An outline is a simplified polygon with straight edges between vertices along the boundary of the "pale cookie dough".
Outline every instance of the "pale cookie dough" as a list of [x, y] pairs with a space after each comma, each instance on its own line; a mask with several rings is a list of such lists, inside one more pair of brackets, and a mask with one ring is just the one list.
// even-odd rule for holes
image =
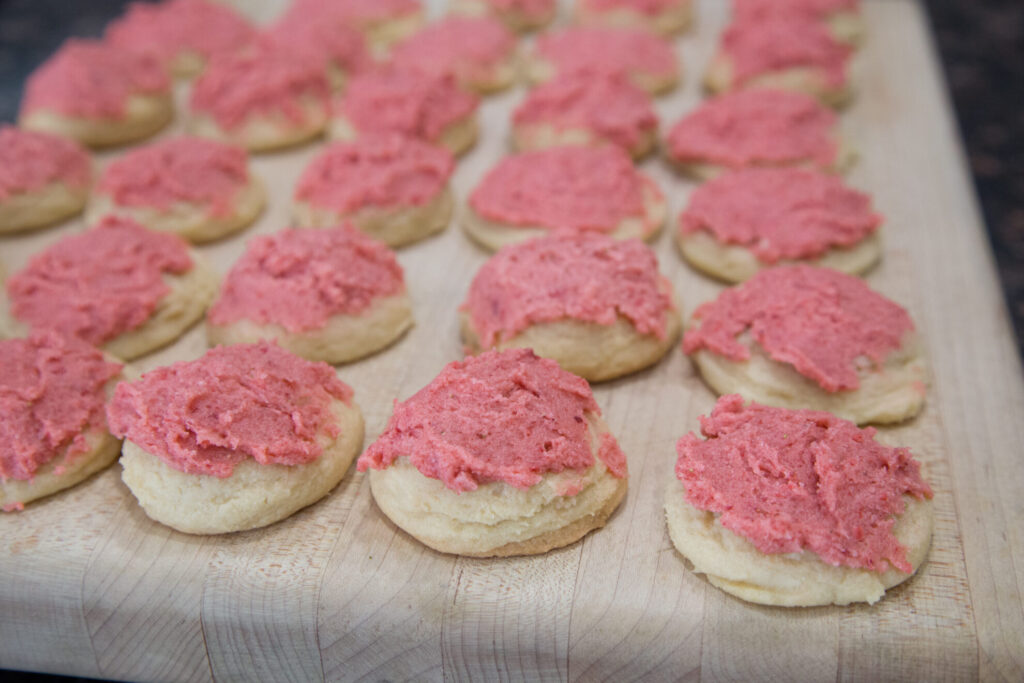
[[684, 32], [694, 23], [694, 0], [576, 0], [574, 7], [574, 17], [576, 22], [583, 25], [594, 25], [618, 28], [633, 28], [646, 29], [667, 37], [677, 35]]
[[497, 557], [543, 553], [574, 542], [605, 524], [626, 493], [627, 477], [626, 460], [606, 426], [584, 380], [566, 373], [551, 361], [538, 358], [526, 349], [497, 353], [493, 352], [447, 366], [432, 383], [403, 403], [398, 404], [383, 434], [359, 459], [359, 470], [370, 469], [370, 487], [379, 508], [398, 526], [424, 544], [438, 551], [476, 557]]

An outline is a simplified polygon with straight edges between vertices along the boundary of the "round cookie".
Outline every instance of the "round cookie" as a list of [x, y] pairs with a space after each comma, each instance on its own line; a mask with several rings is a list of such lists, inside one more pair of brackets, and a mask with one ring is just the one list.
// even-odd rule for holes
[[526, 63], [526, 75], [532, 83], [544, 82], [564, 73], [614, 73], [623, 74], [638, 87], [653, 94], [663, 93], [673, 89], [679, 80], [679, 62], [671, 44], [646, 30], [593, 27], [573, 27], [539, 36]]
[[122, 457], [122, 479], [151, 519], [186, 533], [215, 534], [252, 529], [272, 524], [321, 499], [342, 480], [363, 442], [363, 418], [350, 390], [327, 364], [307, 362], [269, 343], [238, 345], [214, 349], [199, 359], [158, 368], [135, 382], [119, 384], [107, 412], [111, 431], [125, 438]]
[[327, 125], [329, 106], [329, 87], [323, 63], [307, 59], [291, 50], [278, 47], [270, 41], [262, 41], [258, 46], [243, 53], [214, 59], [194, 84], [190, 95], [188, 128], [193, 134], [239, 145], [251, 151], [268, 151], [298, 144], [320, 135]]
[[635, 160], [651, 152], [657, 143], [658, 118], [649, 95], [632, 84], [621, 74], [603, 74], [569, 73], [555, 78], [532, 89], [513, 113], [512, 137], [516, 148], [521, 151], [565, 145], [593, 146], [607, 144], [617, 145], [629, 153]]
[[209, 60], [215, 57], [235, 53], [247, 46], [256, 37], [256, 30], [242, 15], [226, 4], [207, 0], [169, 0], [155, 4], [132, 2], [123, 15], [109, 24], [105, 32], [106, 42], [131, 51], [152, 54], [177, 77], [190, 78], [199, 74]]
[[325, 71], [332, 91], [339, 92], [343, 90], [351, 76], [372, 67], [374, 63], [365, 38], [359, 31], [335, 17], [321, 18], [313, 14], [290, 12], [272, 26], [261, 36], [261, 40], [277, 49], [287, 51]]
[[783, 14], [772, 14], [751, 20], [735, 19], [723, 33], [718, 50], [705, 74], [705, 85], [713, 94], [751, 88], [773, 88], [806, 93], [831, 106], [840, 106], [848, 102], [853, 93], [849, 84], [848, 65], [852, 50], [832, 37], [825, 25], [815, 19]]
[[787, 0], [783, 2], [776, 0], [733, 0], [733, 16], [737, 19], [755, 21], [779, 14], [809, 18], [822, 22], [836, 40], [856, 46], [863, 41], [865, 28], [860, 6], [860, 0]]
[[514, 84], [518, 76], [516, 36], [498, 20], [486, 17], [474, 18], [452, 16], [430, 24], [394, 47], [391, 56], [392, 64], [401, 69], [417, 70], [434, 77], [452, 76], [460, 87], [479, 93], [489, 93], [503, 90]]
[[722, 396], [709, 417], [700, 417], [704, 441], [691, 432], [678, 441], [675, 477], [666, 492], [665, 512], [670, 536], [678, 551], [715, 586], [748, 602], [779, 606], [845, 605], [855, 602], [877, 602], [887, 589], [909, 579], [926, 559], [932, 534], [932, 491], [920, 475], [920, 465], [906, 448], [891, 448], [874, 441], [875, 429], [861, 429], [826, 412], [772, 408], [754, 404], [745, 407], [739, 395]]
[[527, 152], [505, 158], [487, 173], [469, 197], [462, 225], [468, 235], [491, 251], [558, 230], [600, 232], [619, 239], [650, 239], [658, 233], [666, 218], [667, 208], [663, 195], [651, 179], [637, 171], [626, 153], [615, 147], [592, 147], [566, 146]]
[[75, 485], [114, 461], [120, 449], [120, 441], [109, 434], [105, 418], [106, 400], [121, 376], [122, 365], [107, 361], [102, 354], [90, 345], [51, 333], [37, 333], [26, 338], [0, 341], [0, 431], [5, 437], [0, 443], [0, 510], [23, 510], [24, 504]]
[[333, 227], [347, 220], [367, 234], [393, 247], [415, 242], [446, 228], [452, 218], [453, 202], [449, 182], [455, 163], [447, 149], [397, 134], [367, 134], [350, 143], [341, 142], [330, 145], [308, 164], [295, 189], [293, 212], [297, 225], [304, 227]]
[[265, 205], [265, 193], [261, 182], [249, 172], [247, 156], [243, 149], [213, 140], [184, 136], [165, 140], [132, 150], [109, 164], [104, 170], [93, 194], [86, 218], [89, 223], [95, 223], [110, 214], [131, 219], [152, 230], [176, 234], [192, 242], [204, 242], [218, 239], [246, 227], [256, 219]]
[[699, 186], [690, 195], [688, 206], [681, 214], [675, 237], [680, 251], [690, 264], [708, 274], [729, 282], [742, 282], [763, 268], [782, 263], [804, 262], [834, 269], [850, 274], [860, 274], [874, 266], [881, 257], [881, 241], [877, 232], [883, 218], [873, 210], [870, 197], [848, 187], [837, 177], [807, 170], [792, 168], [751, 168], [725, 174]]
[[484, 349], [532, 348], [538, 355], [555, 360], [561, 367], [592, 382], [608, 380], [643, 369], [659, 361], [679, 337], [681, 321], [670, 282], [659, 273], [655, 253], [638, 240], [621, 241], [593, 233], [560, 233], [505, 247], [482, 266], [474, 278], [460, 310], [462, 337], [472, 353]]
[[89, 154], [74, 142], [65, 138], [24, 130], [3, 124], [0, 128], [0, 234], [34, 229], [55, 223], [79, 213], [87, 201], [92, 175], [92, 167]]
[[328, 134], [333, 140], [353, 141], [370, 134], [397, 133], [446, 148], [456, 155], [462, 154], [475, 144], [478, 132], [475, 114], [478, 103], [477, 97], [458, 88], [453, 77], [429, 77], [419, 72], [388, 67], [384, 67], [355, 76], [341, 97], [335, 100]]
[[202, 316], [216, 290], [217, 278], [178, 236], [151, 232], [131, 220], [109, 216], [92, 229], [66, 236], [33, 258], [26, 267], [11, 276], [6, 283], [10, 312], [6, 323], [10, 333], [19, 335], [31, 330], [52, 330], [66, 336], [79, 338], [125, 361], [141, 356], [174, 340]]
[[694, 16], [693, 0], [576, 0], [574, 14], [576, 22], [585, 25], [593, 25], [620, 28], [633, 28], [649, 30], [663, 36], [672, 36], [682, 33], [692, 25]]
[[705, 381], [719, 394], [737, 393], [750, 400], [779, 407], [823, 409], [860, 424], [898, 422], [915, 416], [922, 408], [926, 391], [926, 370], [920, 340], [905, 309], [869, 289], [861, 279], [824, 268], [799, 265], [764, 269], [743, 284], [723, 291], [718, 298], [697, 308], [684, 337], [683, 350], [692, 356]]
[[170, 79], [157, 58], [152, 55], [135, 53], [97, 41], [70, 39], [52, 56], [32, 73], [27, 81], [19, 115], [19, 125], [25, 129], [67, 137], [87, 146], [98, 147], [127, 143], [151, 136], [168, 124], [173, 116]]
[[470, 16], [491, 16], [500, 20], [511, 30], [521, 33], [545, 27], [554, 20], [557, 9], [557, 0], [450, 0], [450, 11], [454, 14]]
[[495, 557], [537, 554], [575, 542], [594, 529], [602, 527], [625, 495], [628, 474], [626, 459], [605, 424], [587, 383], [525, 349], [489, 353], [450, 364], [428, 385], [396, 407], [381, 436], [359, 457], [358, 470], [369, 470], [370, 488], [380, 510], [402, 529], [434, 550], [475, 557]]
[[838, 172], [850, 165], [853, 156], [838, 138], [838, 116], [808, 95], [788, 91], [769, 89], [753, 89], [719, 96], [705, 101], [675, 124], [668, 133], [665, 147], [667, 156], [680, 171], [702, 180], [709, 180], [727, 170], [755, 166], [796, 166]]
[[298, 14], [319, 22], [330, 24], [339, 23], [356, 28], [363, 34], [377, 55], [386, 54], [390, 47], [416, 32], [423, 25], [424, 13], [419, 0], [293, 0], [285, 17]]
[[391, 344], [413, 325], [411, 306], [400, 265], [388, 248], [347, 225], [321, 230], [287, 230], [250, 240], [243, 255], [229, 273], [207, 319], [207, 335], [212, 346], [255, 342], [261, 339], [275, 340], [281, 347], [306, 359], [342, 363], [366, 356]]

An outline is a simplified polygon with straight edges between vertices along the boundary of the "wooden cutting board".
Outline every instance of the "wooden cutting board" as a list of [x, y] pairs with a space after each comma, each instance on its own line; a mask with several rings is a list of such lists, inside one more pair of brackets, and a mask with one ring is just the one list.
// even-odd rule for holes
[[[923, 331], [934, 372], [926, 411], [909, 424], [881, 431], [884, 442], [909, 446], [927, 466], [937, 512], [932, 554], [917, 576], [873, 606], [803, 609], [764, 608], [730, 598], [690, 571], [668, 539], [662, 512], [663, 490], [674, 466], [674, 442], [713, 406], [714, 398], [678, 349], [650, 371], [596, 387], [595, 394], [630, 461], [630, 493], [606, 528], [569, 547], [538, 557], [491, 560], [467, 559], [431, 552], [394, 527], [375, 507], [364, 476], [354, 471], [323, 501], [268, 529], [217, 537], [186, 536], [148, 520], [120, 481], [117, 465], [72, 490], [0, 518], [0, 666], [134, 680], [561, 679], [963, 680], [1024, 679], [1024, 453], [1024, 382], [922, 7], [912, 0], [866, 0], [869, 40], [857, 59], [858, 100], [843, 116], [844, 129], [861, 154], [850, 182], [871, 192], [886, 218], [884, 263], [867, 278], [873, 287], [906, 305]], [[405, 399], [461, 354], [455, 308], [485, 257], [454, 225], [441, 236], [400, 251], [418, 324], [400, 343], [373, 358], [338, 369], [366, 413], [369, 443], [383, 428], [394, 398]], [[257, 226], [234, 238], [200, 249], [225, 273], [251, 235], [286, 227], [290, 194], [298, 174], [319, 146], [257, 157], [252, 165], [271, 190], [271, 204]], [[657, 103], [665, 128], [699, 100], [698, 75], [725, 20], [724, 2], [701, 1], [698, 30], [677, 41], [688, 76], [683, 89]], [[484, 135], [476, 149], [460, 162], [454, 183], [460, 198], [507, 149], [509, 112], [524, 94], [522, 88], [483, 103]], [[688, 313], [722, 289], [683, 265], [666, 233], [653, 244]], [[34, 253], [82, 225], [76, 222], [40, 233], [0, 239], [0, 262], [11, 273]], [[137, 363], [142, 371], [205, 352], [204, 333], [196, 328], [176, 344]], [[655, 159], [643, 165], [664, 187], [675, 216], [693, 187]], [[264, 3], [251, 3], [264, 17], [274, 14]]]

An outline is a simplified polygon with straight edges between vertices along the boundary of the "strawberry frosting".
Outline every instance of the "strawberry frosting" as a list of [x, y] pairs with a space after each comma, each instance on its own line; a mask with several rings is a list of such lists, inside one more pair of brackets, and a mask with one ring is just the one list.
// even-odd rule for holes
[[691, 194], [688, 207], [680, 215], [679, 230], [683, 235], [705, 230], [721, 243], [739, 245], [750, 249], [762, 263], [773, 264], [782, 259], [806, 259], [820, 256], [833, 247], [850, 247], [874, 233], [883, 220], [873, 209], [869, 195], [848, 188], [839, 178], [817, 172], [790, 168], [752, 168], [728, 173], [701, 185]]
[[560, 233], [504, 248], [484, 264], [472, 281], [467, 298], [461, 308], [469, 314], [472, 325], [485, 348], [512, 337], [533, 324], [568, 319], [611, 325], [622, 315], [641, 333], [665, 339], [668, 311], [672, 310], [671, 287], [658, 270], [657, 258], [651, 249], [638, 240], [622, 241], [591, 233]]
[[791, 165], [809, 162], [824, 169], [836, 163], [838, 152], [835, 130], [838, 123], [836, 114], [809, 96], [799, 93], [767, 89], [756, 89], [728, 94], [707, 100], [674, 125], [668, 136], [667, 143], [671, 157], [680, 163], [703, 162], [734, 168], [755, 165]]
[[315, 16], [323, 21], [340, 21], [363, 30], [384, 22], [417, 14], [422, 10], [418, 0], [293, 0], [287, 14], [303, 14]]
[[581, 0], [582, 6], [591, 11], [628, 10], [652, 16], [660, 14], [688, 4], [692, 0]]
[[38, 110], [51, 110], [65, 115], [99, 119], [119, 119], [125, 116], [128, 99], [133, 96], [164, 96], [170, 93], [171, 81], [161, 62], [154, 55], [135, 53], [94, 40], [70, 39], [52, 56], [32, 73], [26, 83], [21, 109], [22, 116]]
[[920, 466], [908, 449], [887, 447], [875, 441], [875, 428], [860, 429], [852, 423], [825, 412], [781, 409], [754, 404], [745, 407], [740, 395], [721, 396], [710, 416], [700, 418], [703, 440], [689, 432], [676, 445], [678, 456], [675, 473], [686, 489], [685, 498], [693, 507], [717, 513], [722, 526], [749, 540], [760, 551], [768, 554], [815, 552], [826, 564], [883, 572], [891, 567], [908, 574], [914, 571], [903, 548], [892, 532], [896, 517], [905, 512], [904, 495], [922, 500], [932, 498], [933, 492], [920, 475]]
[[52, 330], [69, 337], [76, 337], [95, 345], [100, 345], [144, 323], [154, 312], [159, 302], [170, 290], [164, 279], [164, 274], [181, 274], [191, 269], [193, 263], [185, 241], [174, 235], [150, 231], [128, 219], [110, 216], [88, 231], [68, 235], [32, 259], [25, 268], [11, 276], [6, 285], [13, 316], [31, 326], [33, 330]]
[[470, 84], [492, 78], [492, 71], [503, 61], [513, 56], [516, 46], [516, 37], [501, 22], [490, 18], [468, 18], [453, 16], [433, 23], [396, 46], [391, 53], [392, 62], [400, 68], [419, 70], [434, 76], [452, 75], [458, 82]]
[[238, 463], [250, 459], [260, 464], [294, 466], [314, 462], [324, 450], [317, 437], [337, 437], [341, 430], [329, 406], [336, 400], [351, 404], [353, 390], [338, 379], [330, 365], [303, 360], [266, 341], [253, 345], [235, 345], [212, 349], [199, 359], [157, 368], [135, 382], [119, 384], [107, 412], [112, 434], [126, 438], [179, 471], [222, 478], [230, 477]]
[[678, 72], [677, 58], [670, 44], [647, 30], [588, 27], [575, 27], [544, 34], [537, 38], [535, 50], [538, 56], [554, 64], [558, 73], [572, 72], [642, 74], [666, 77], [673, 76]]
[[773, 360], [788, 364], [829, 393], [859, 388], [858, 367], [864, 357], [877, 367], [891, 353], [899, 349], [906, 334], [915, 329], [906, 309], [871, 290], [861, 279], [829, 269], [800, 265], [777, 267], [761, 271], [745, 283], [725, 290], [713, 301], [704, 304], [695, 311], [691, 327], [684, 336], [683, 349], [689, 355], [703, 348], [734, 361], [744, 361], [750, 358], [750, 348], [736, 338], [746, 332]]
[[[585, 471], [595, 464], [587, 415], [601, 415], [587, 381], [561, 369], [554, 361], [537, 357], [531, 350], [517, 349], [503, 352], [490, 352], [448, 364], [432, 382], [403, 403], [398, 403], [381, 436], [358, 458], [358, 471], [388, 468], [398, 457], [406, 457], [424, 476], [442, 481], [446, 487], [458, 493], [476, 490], [479, 485], [500, 480], [522, 490], [539, 483], [544, 475], [568, 470]], [[613, 476], [627, 477], [627, 460], [610, 433], [601, 436], [597, 455]]]
[[308, 115], [305, 106], [310, 102], [328, 108], [329, 88], [326, 74], [321, 64], [313, 63], [290, 50], [278, 49], [264, 41], [258, 48], [242, 53], [213, 60], [194, 84], [190, 98], [190, 109], [194, 113], [211, 115], [223, 129], [235, 129], [254, 117], [281, 117], [297, 125], [305, 124]]
[[748, 19], [761, 18], [771, 14], [786, 14], [821, 19], [840, 12], [859, 12], [860, 0], [733, 0], [733, 15], [739, 19]]
[[169, 0], [161, 3], [132, 3], [123, 16], [110, 24], [105, 33], [106, 40], [112, 44], [136, 52], [155, 54], [165, 66], [181, 54], [194, 53], [206, 59], [235, 52], [248, 45], [255, 36], [256, 30], [242, 15], [226, 4], [207, 0]]
[[484, 3], [494, 10], [500, 13], [516, 12], [531, 20], [541, 20], [551, 15], [556, 10], [556, 0], [484, 0]]
[[329, 229], [293, 229], [251, 239], [245, 252], [228, 274], [217, 300], [209, 310], [209, 321], [222, 326], [245, 318], [260, 324], [277, 324], [292, 332], [302, 332], [321, 328], [335, 315], [358, 315], [380, 298], [399, 294], [405, 290], [402, 268], [389, 248], [347, 225]]
[[134, 149], [111, 163], [104, 171], [98, 184], [98, 190], [110, 196], [117, 205], [129, 207], [147, 207], [162, 210], [171, 209], [177, 202], [188, 202], [208, 206], [212, 215], [225, 215], [231, 213], [237, 193], [249, 183], [246, 152], [240, 148], [204, 138], [190, 137], [177, 137]]
[[342, 96], [335, 103], [335, 113], [347, 119], [359, 133], [398, 133], [436, 143], [446, 128], [472, 115], [478, 104], [478, 98], [458, 88], [453, 77], [427, 77], [416, 71], [391, 68], [382, 68], [353, 77]]
[[1, 125], [0, 130], [0, 201], [16, 195], [41, 189], [52, 183], [59, 182], [74, 188], [83, 188], [89, 185], [92, 173], [90, 156], [82, 147], [70, 140], [57, 136], [20, 129], [9, 125]]
[[488, 173], [470, 196], [469, 204], [480, 216], [511, 226], [534, 227], [611, 232], [625, 219], [645, 216], [644, 191], [657, 191], [652, 182], [636, 170], [627, 154], [617, 147], [591, 147], [567, 146], [543, 149], [506, 157]]
[[276, 47], [287, 51], [319, 68], [333, 67], [348, 75], [367, 69], [373, 62], [364, 37], [358, 30], [338, 19], [322, 18], [315, 15], [292, 12], [287, 14], [266, 32], [260, 39]]
[[559, 76], [531, 90], [514, 112], [513, 119], [515, 125], [549, 124], [560, 130], [583, 129], [602, 139], [628, 150], [638, 144], [642, 136], [657, 131], [658, 121], [650, 96], [644, 91], [631, 84], [624, 76], [612, 74], [602, 75], [572, 73]]
[[311, 161], [300, 178], [294, 195], [297, 200], [344, 213], [351, 213], [365, 207], [396, 207], [427, 204], [444, 191], [454, 169], [454, 158], [448, 150], [396, 134], [362, 136], [354, 142], [331, 144]]
[[42, 466], [61, 455], [73, 456], [90, 450], [85, 433], [95, 430], [106, 430], [105, 409], [106, 400], [105, 385], [121, 372], [122, 365], [107, 362], [102, 354], [90, 345], [51, 333], [35, 333], [26, 338], [0, 341], [0, 480], [30, 480]]

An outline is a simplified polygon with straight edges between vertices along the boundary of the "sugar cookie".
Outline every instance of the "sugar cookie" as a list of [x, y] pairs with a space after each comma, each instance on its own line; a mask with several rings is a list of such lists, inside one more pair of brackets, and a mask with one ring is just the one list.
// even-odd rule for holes
[[125, 438], [122, 457], [122, 478], [150, 518], [188, 534], [216, 534], [257, 528], [279, 521], [324, 497], [344, 476], [363, 443], [363, 418], [350, 390], [327, 364], [307, 362], [267, 342], [256, 345], [238, 345], [213, 349], [196, 361], [181, 362], [146, 373], [139, 381], [119, 384], [107, 413], [112, 432]]
[[814, 19], [823, 22], [834, 38], [848, 44], [857, 45], [863, 41], [865, 28], [860, 6], [860, 0], [754, 0], [733, 0], [733, 13], [735, 18], [743, 20], [756, 20], [779, 14], [795, 15], [801, 17]]
[[417, 31], [424, 23], [424, 13], [419, 0], [293, 0], [286, 15], [299, 14], [314, 18], [323, 23], [341, 23], [354, 27], [364, 34], [376, 53], [381, 55], [386, 53], [392, 46]]
[[545, 27], [554, 20], [557, 9], [557, 0], [451, 0], [450, 9], [453, 14], [473, 16], [492, 16], [503, 22], [509, 29], [521, 33]]
[[772, 408], [755, 404], [744, 406], [740, 396], [722, 396], [710, 416], [700, 418], [704, 441], [691, 432], [678, 440], [675, 478], [667, 489], [665, 508], [670, 536], [678, 551], [717, 587], [744, 600], [760, 604], [783, 606], [845, 605], [855, 602], [877, 602], [887, 589], [908, 579], [926, 559], [932, 532], [932, 491], [920, 475], [920, 465], [906, 448], [891, 448], [874, 441], [875, 429], [861, 429], [826, 412]]
[[590, 531], [602, 527], [625, 495], [628, 477], [626, 459], [605, 424], [587, 383], [525, 349], [489, 353], [449, 364], [430, 384], [396, 407], [382, 435], [359, 457], [358, 470], [370, 470], [370, 487], [379, 508], [399, 527], [429, 547], [443, 552], [480, 557], [537, 554], [575, 542]]
[[332, 91], [342, 91], [352, 76], [373, 66], [374, 62], [365, 38], [358, 30], [335, 17], [322, 18], [312, 14], [289, 12], [265, 32], [260, 38], [276, 48], [287, 51], [325, 70]]
[[692, 0], [576, 0], [574, 11], [574, 15], [577, 22], [584, 25], [596, 25], [621, 28], [635, 28], [646, 29], [664, 36], [670, 36], [682, 33], [692, 25], [694, 12]]

